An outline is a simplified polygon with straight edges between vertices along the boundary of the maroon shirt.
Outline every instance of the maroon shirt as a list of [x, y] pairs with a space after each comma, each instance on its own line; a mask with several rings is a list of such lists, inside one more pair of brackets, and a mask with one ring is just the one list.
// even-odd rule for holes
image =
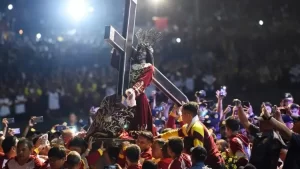
[[161, 160], [157, 163], [157, 168], [160, 169], [168, 169], [170, 164], [172, 161], [172, 159], [170, 158], [166, 158]]
[[180, 156], [174, 159], [173, 160], [170, 164], [169, 167], [169, 169], [182, 169], [191, 168], [192, 164], [191, 160], [189, 156], [189, 155], [182, 153]]

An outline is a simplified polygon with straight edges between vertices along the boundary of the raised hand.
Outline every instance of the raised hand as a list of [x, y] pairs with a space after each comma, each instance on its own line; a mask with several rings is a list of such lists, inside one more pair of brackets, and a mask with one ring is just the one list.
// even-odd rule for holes
[[270, 118], [271, 114], [270, 116], [270, 112], [268, 112], [264, 103], [262, 105], [262, 114], [261, 115], [265, 118], [267, 119]]
[[34, 121], [36, 118], [36, 116], [32, 116], [30, 120], [29, 121], [28, 125], [31, 127], [35, 126], [34, 125]]
[[232, 111], [232, 106], [230, 105], [228, 105], [224, 111], [223, 113], [226, 114]]
[[[88, 144], [88, 149], [92, 150], [90, 149], [92, 149], [92, 145], [96, 142], [95, 141], [93, 137], [89, 137]], [[103, 142], [102, 143], [103, 145]]]
[[216, 98], [218, 99], [222, 99], [226, 96], [220, 94], [220, 91], [218, 89], [216, 92]]
[[9, 124], [7, 120], [7, 118], [3, 118], [2, 123], [4, 127], [8, 127], [8, 123]]

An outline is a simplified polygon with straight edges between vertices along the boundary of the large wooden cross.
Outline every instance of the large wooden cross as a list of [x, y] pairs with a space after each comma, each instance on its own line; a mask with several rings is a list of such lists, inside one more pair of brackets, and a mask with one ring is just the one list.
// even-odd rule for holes
[[[105, 39], [111, 46], [119, 51], [120, 55], [119, 62], [119, 66], [117, 91], [116, 95], [120, 97], [124, 94], [124, 90], [128, 89], [129, 83], [129, 74], [131, 65], [130, 64], [130, 56], [132, 52], [136, 50], [133, 46], [134, 33], [136, 13], [137, 4], [137, 0], [125, 0], [125, 10], [122, 35], [115, 30], [112, 26], [105, 26]], [[155, 71], [153, 81], [154, 85], [160, 90], [169, 98], [175, 103], [179, 105], [183, 102], [187, 102], [188, 100], [186, 96], [155, 67]]]

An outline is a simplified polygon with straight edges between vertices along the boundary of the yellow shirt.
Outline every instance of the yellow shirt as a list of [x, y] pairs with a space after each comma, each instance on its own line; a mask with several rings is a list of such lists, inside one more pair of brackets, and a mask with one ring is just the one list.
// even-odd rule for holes
[[182, 137], [182, 138], [186, 137], [190, 137], [194, 139], [193, 141], [194, 147], [198, 146], [202, 146], [203, 148], [204, 134], [205, 126], [199, 121], [198, 120], [193, 123], [192, 123], [190, 127], [188, 127], [188, 124], [183, 125], [180, 129], [171, 130], [171, 131], [161, 134], [160, 137], [166, 140], [171, 137]]

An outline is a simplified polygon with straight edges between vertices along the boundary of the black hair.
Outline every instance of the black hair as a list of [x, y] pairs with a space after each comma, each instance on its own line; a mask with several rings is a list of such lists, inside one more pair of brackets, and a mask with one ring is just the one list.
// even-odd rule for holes
[[173, 153], [177, 156], [179, 156], [182, 152], [184, 149], [184, 144], [182, 139], [178, 137], [172, 137], [174, 138], [170, 138], [168, 141], [168, 146]]
[[5, 137], [5, 138], [2, 143], [2, 147], [3, 151], [5, 154], [9, 153], [9, 151], [10, 151], [12, 147], [17, 145], [17, 137], [13, 136], [9, 136]]
[[19, 142], [17, 143], [17, 147], [18, 146], [22, 144], [27, 144], [28, 148], [31, 149], [33, 148], [33, 142], [27, 139], [23, 139], [19, 140]]
[[199, 146], [192, 148], [191, 155], [191, 156], [194, 162], [203, 162], [205, 161], [207, 156], [207, 152], [205, 148], [200, 146]]
[[70, 111], [69, 116], [73, 114], [74, 115], [77, 117], [77, 114], [75, 112], [71, 112]]
[[238, 168], [241, 169], [255, 169], [257, 168], [253, 165], [249, 163], [245, 166], [243, 168], [242, 166]]
[[239, 120], [237, 120], [232, 117], [228, 117], [225, 121], [225, 126], [234, 132], [236, 132], [240, 130], [240, 124]]
[[87, 142], [82, 138], [78, 137], [74, 137], [69, 143], [69, 147], [80, 147], [81, 149], [81, 153], [84, 153], [86, 150], [88, 146]]
[[128, 146], [125, 151], [126, 156], [129, 161], [133, 163], [137, 163], [139, 160], [141, 152], [140, 147], [134, 144], [131, 144], [133, 145]]
[[73, 167], [79, 164], [80, 164], [81, 160], [81, 158], [80, 154], [75, 151], [72, 151], [68, 154], [66, 163], [68, 166], [69, 167]]
[[160, 148], [162, 148], [166, 142], [165, 141], [164, 139], [156, 139], [154, 142], [158, 144]]
[[145, 138], [152, 143], [154, 138], [153, 139], [153, 134], [151, 132], [147, 131], [142, 131], [139, 133], [139, 137], [140, 136]]
[[170, 155], [168, 153], [168, 142], [167, 142], [163, 145], [162, 150], [162, 152], [163, 158], [170, 158]]
[[163, 157], [165, 158], [169, 158], [169, 156], [167, 150], [167, 146], [168, 146], [166, 141], [163, 139], [158, 139], [154, 141], [156, 142], [154, 143], [157, 143], [161, 149]]
[[194, 102], [187, 102], [189, 103], [185, 103], [182, 107], [182, 109], [186, 110], [192, 114], [193, 116], [194, 117], [199, 114], [198, 113], [199, 108], [198, 103]]
[[37, 134], [39, 135], [35, 134], [32, 136], [32, 142], [34, 146], [38, 140], [42, 135], [43, 134]]
[[172, 130], [171, 128], [164, 128], [161, 132], [161, 134], [166, 133]]
[[144, 162], [142, 166], [142, 169], [157, 169], [157, 166], [153, 161], [147, 160], [145, 161]]
[[66, 156], [66, 151], [65, 147], [61, 146], [56, 146], [58, 147], [53, 147], [49, 150], [48, 155], [49, 159], [51, 157], [55, 157], [59, 159], [64, 159]]

